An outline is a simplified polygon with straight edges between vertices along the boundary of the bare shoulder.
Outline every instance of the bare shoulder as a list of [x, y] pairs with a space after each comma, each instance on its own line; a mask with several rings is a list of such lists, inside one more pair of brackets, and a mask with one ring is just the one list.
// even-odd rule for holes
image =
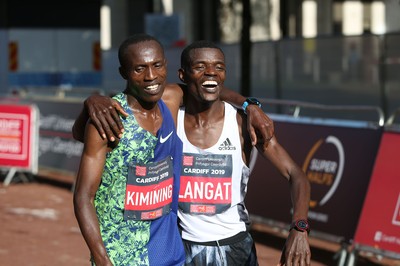
[[170, 110], [173, 117], [176, 125], [176, 122], [178, 111], [183, 101], [183, 91], [180, 85], [175, 83], [171, 83], [173, 84], [167, 84], [164, 91], [162, 98], [162, 99]]
[[176, 83], [170, 83], [166, 85], [162, 98], [164, 102], [181, 102], [183, 97], [183, 91], [180, 85]]

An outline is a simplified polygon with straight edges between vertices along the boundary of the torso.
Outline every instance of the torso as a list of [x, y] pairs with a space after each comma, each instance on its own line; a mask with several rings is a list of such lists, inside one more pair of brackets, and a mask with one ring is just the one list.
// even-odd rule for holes
[[[171, 117], [166, 117], [168, 110], [165, 105], [159, 106], [161, 119], [167, 124], [162, 123], [157, 133], [166, 136], [171, 132], [175, 133], [164, 143], [160, 144], [159, 137], [141, 127], [127, 104], [124, 93], [114, 96], [129, 114], [127, 118], [123, 120], [125, 131], [117, 146], [107, 155], [101, 183], [95, 198], [95, 204], [98, 215], [99, 223], [103, 241], [107, 249], [119, 251], [113, 254], [112, 260], [117, 265], [126, 265], [149, 264], [149, 260], [156, 264], [159, 252], [171, 255], [168, 265], [173, 265], [176, 259], [182, 261], [184, 257], [183, 247], [179, 244], [180, 236], [177, 226], [176, 212], [177, 208], [177, 191], [174, 192], [174, 197], [170, 213], [156, 220], [148, 221], [124, 220], [124, 210], [125, 196], [129, 164], [144, 164], [163, 159], [167, 156], [176, 157], [177, 162], [174, 161], [174, 173], [178, 173], [174, 180], [174, 187], [179, 187], [179, 167], [181, 159], [177, 154], [181, 153], [181, 142], [175, 134], [176, 130]], [[172, 243], [178, 244], [172, 245], [164, 240], [167, 236]], [[163, 232], [158, 234], [154, 232]]]
[[[244, 201], [249, 173], [249, 169], [243, 160], [242, 153], [242, 141], [236, 115], [236, 109], [226, 103], [223, 107], [222, 119], [217, 119], [213, 121], [222, 120], [217, 123], [219, 129], [217, 131], [213, 126], [206, 128], [199, 127], [187, 134], [185, 128], [193, 128], [191, 124], [187, 125], [187, 115], [182, 108], [178, 116], [178, 136], [182, 139], [184, 147], [184, 154], [181, 178], [180, 203], [179, 217], [181, 218], [181, 225], [183, 229], [182, 238], [199, 242], [216, 240], [232, 236], [241, 231], [245, 231], [248, 220], [248, 215], [244, 205]], [[208, 193], [213, 193], [214, 197], [202, 190], [208, 188]], [[207, 196], [212, 197], [207, 200]], [[192, 209], [195, 213], [190, 213]], [[199, 199], [203, 196], [203, 200]], [[205, 214], [201, 214], [204, 210]]]

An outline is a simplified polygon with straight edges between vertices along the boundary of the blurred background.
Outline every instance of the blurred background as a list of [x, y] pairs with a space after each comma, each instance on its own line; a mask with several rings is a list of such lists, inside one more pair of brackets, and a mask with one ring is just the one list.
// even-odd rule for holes
[[[180, 53], [185, 46], [195, 40], [207, 39], [219, 44], [225, 53], [227, 66], [226, 86], [246, 96], [257, 97], [263, 104], [263, 110], [273, 118], [280, 140], [307, 174], [312, 184], [311, 220], [314, 227], [311, 236], [338, 244], [337, 263], [353, 265], [358, 251], [366, 250], [374, 255], [400, 259], [400, 178], [397, 163], [393, 158], [399, 158], [400, 139], [399, 128], [400, 98], [400, 3], [396, 0], [366, 0], [362, 1], [330, 0], [88, 0], [55, 1], [0, 0], [0, 100], [2, 104], [0, 122], [0, 165], [6, 186], [16, 180], [29, 181], [33, 174], [73, 185], [83, 145], [72, 139], [71, 128], [85, 98], [94, 93], [111, 95], [124, 89], [124, 80], [119, 76], [117, 52], [120, 43], [131, 34], [145, 32], [155, 36], [163, 43], [168, 61], [168, 81], [178, 82], [177, 70], [180, 66]], [[381, 180], [383, 176], [389, 178], [384, 182], [389, 188], [370, 200], [374, 206], [388, 206], [388, 224], [376, 229], [366, 228], [371, 234], [366, 241], [358, 223], [363, 217], [365, 208], [375, 176]], [[290, 213], [265, 213], [260, 207], [259, 198], [264, 192], [251, 183], [249, 187], [254, 191], [248, 201], [254, 220], [282, 232], [290, 221]], [[252, 180], [276, 173], [265, 170], [264, 162], [257, 161]], [[14, 114], [29, 115], [28, 130], [21, 121], [15, 128]], [[273, 203], [282, 193], [290, 210], [287, 188], [283, 187], [270, 199]], [[382, 202], [392, 188], [393, 198]], [[29, 109], [20, 111], [14, 106], [25, 106]], [[384, 231], [389, 226], [393, 226], [392, 232]], [[338, 212], [339, 206], [348, 210]], [[264, 186], [276, 186], [273, 182]], [[19, 136], [29, 135], [26, 140]], [[340, 200], [334, 201], [336, 195]]]
[[292, 0], [285, 1], [271, 0], [183, 0], [93, 0], [71, 1], [61, 3], [41, 0], [35, 1], [15, 1], [0, 0], [0, 50], [3, 55], [0, 60], [0, 92], [3, 96], [11, 93], [24, 94], [55, 94], [69, 96], [86, 96], [93, 92], [110, 93], [120, 90], [124, 84], [117, 71], [118, 65], [116, 51], [125, 37], [133, 33], [146, 32], [158, 37], [166, 47], [169, 64], [169, 78], [171, 82], [178, 82], [177, 73], [180, 52], [185, 45], [195, 40], [204, 39], [212, 40], [221, 45], [225, 52], [228, 65], [227, 86], [247, 96], [272, 99], [296, 100], [323, 104], [346, 105], [368, 105], [380, 107], [387, 119], [400, 105], [399, 79], [400, 55], [399, 41], [400, 21], [398, 17], [400, 10], [399, 2], [394, 0], [382, 1]]

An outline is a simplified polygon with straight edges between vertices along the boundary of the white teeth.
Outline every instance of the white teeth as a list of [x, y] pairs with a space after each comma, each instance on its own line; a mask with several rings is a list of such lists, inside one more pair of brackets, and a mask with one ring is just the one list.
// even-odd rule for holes
[[147, 86], [146, 89], [149, 90], [156, 90], [158, 87], [158, 85], [153, 85], [151, 86]]
[[217, 82], [215, 81], [205, 81], [205, 83], [204, 81], [202, 85], [204, 86], [208, 85], [208, 86], [212, 85], [210, 86], [217, 86]]

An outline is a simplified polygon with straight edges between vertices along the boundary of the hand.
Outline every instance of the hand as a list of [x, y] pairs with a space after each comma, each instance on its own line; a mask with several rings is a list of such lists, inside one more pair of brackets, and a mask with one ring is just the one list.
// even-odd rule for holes
[[[263, 145], [268, 145], [269, 141], [274, 135], [274, 128], [273, 121], [265, 114], [263, 110], [256, 105], [248, 105], [246, 109], [247, 115], [247, 124], [253, 147], [259, 142], [265, 144]], [[262, 139], [258, 139], [258, 135]]]
[[87, 111], [89, 116], [93, 122], [96, 128], [103, 139], [107, 138], [108, 140], [113, 142], [117, 138], [121, 138], [124, 130], [119, 114], [123, 115], [125, 117], [129, 116], [124, 110], [120, 104], [116, 101], [106, 96], [96, 95], [92, 95], [84, 101], [84, 106]]
[[308, 241], [308, 237], [307, 232], [302, 232], [295, 230], [291, 230], [284, 246], [279, 264], [279, 266], [285, 265], [286, 266], [298, 266], [296, 265], [305, 266], [311, 266], [311, 253]]

